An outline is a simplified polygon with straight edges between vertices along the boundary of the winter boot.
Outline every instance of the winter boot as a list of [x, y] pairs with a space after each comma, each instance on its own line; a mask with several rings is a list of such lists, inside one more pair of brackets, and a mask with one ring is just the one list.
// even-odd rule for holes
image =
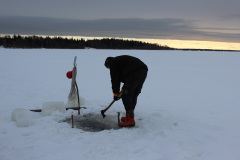
[[[127, 111], [126, 113], [126, 117], [123, 118], [125, 118], [124, 122], [119, 123], [118, 125], [121, 127], [135, 126], [135, 123], [133, 111]], [[123, 116], [121, 119], [122, 121]]]
[[[125, 117], [121, 117], [121, 121], [124, 122], [126, 119], [126, 115]], [[135, 104], [134, 107], [135, 109]], [[131, 111], [132, 112], [135, 110]]]
[[124, 122], [126, 119], [126, 117], [121, 117], [121, 121]]

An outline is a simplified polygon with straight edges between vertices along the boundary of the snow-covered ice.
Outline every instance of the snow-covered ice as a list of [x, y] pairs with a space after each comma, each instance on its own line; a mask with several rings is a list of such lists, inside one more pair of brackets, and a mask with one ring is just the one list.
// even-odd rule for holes
[[[92, 160], [101, 159], [124, 159], [175, 160], [240, 160], [240, 155], [240, 72], [240, 52], [174, 51], [119, 50], [97, 50], [93, 49], [79, 50], [33, 49], [8, 49], [0, 48], [0, 160], [14, 160], [18, 159], [29, 160], [65, 160], [88, 159]], [[78, 56], [77, 63], [78, 72], [77, 79], [80, 96], [84, 98], [84, 106], [88, 109], [82, 109], [80, 117], [82, 120], [89, 115], [101, 116], [100, 111], [110, 104], [112, 97], [111, 84], [109, 70], [104, 67], [104, 62], [107, 56], [116, 56], [125, 54], [135, 56], [144, 61], [149, 66], [149, 72], [137, 105], [135, 113], [136, 126], [132, 128], [105, 130], [98, 132], [90, 132], [75, 128], [71, 128], [71, 124], [61, 121], [72, 116], [78, 116], [76, 111], [68, 110], [63, 113], [56, 110], [47, 116], [37, 112], [29, 112], [30, 109], [42, 109], [45, 102], [61, 102], [61, 106], [67, 103], [71, 82], [66, 76], [66, 72], [72, 69], [73, 57]], [[106, 113], [106, 118], [100, 119], [103, 123], [117, 125], [117, 111], [124, 115], [124, 108], [121, 101], [117, 101]]]

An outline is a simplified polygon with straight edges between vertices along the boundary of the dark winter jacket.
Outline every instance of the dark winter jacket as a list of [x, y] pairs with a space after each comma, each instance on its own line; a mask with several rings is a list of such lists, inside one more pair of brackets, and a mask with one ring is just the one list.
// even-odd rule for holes
[[110, 71], [112, 86], [113, 93], [118, 93], [120, 89], [120, 84], [121, 82], [125, 83], [126, 80], [129, 75], [136, 71], [141, 70], [143, 69], [148, 70], [148, 67], [139, 59], [138, 58], [126, 55], [122, 55], [124, 56], [110, 57], [108, 57], [105, 63], [105, 65], [107, 65], [109, 67]]

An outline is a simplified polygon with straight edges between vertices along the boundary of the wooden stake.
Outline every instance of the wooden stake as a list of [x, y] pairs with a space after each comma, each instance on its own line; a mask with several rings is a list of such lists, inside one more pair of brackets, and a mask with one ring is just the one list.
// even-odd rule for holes
[[118, 113], [118, 123], [120, 123], [120, 112], [116, 112]]
[[74, 128], [74, 123], [73, 118], [73, 114], [72, 112], [71, 120], [72, 128]]

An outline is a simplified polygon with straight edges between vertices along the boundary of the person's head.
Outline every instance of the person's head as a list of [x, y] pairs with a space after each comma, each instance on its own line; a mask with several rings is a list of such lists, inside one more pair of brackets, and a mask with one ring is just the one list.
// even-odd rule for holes
[[104, 64], [106, 68], [107, 68], [111, 67], [109, 66], [111, 61], [113, 60], [113, 57], [107, 57], [105, 61], [105, 64]]

